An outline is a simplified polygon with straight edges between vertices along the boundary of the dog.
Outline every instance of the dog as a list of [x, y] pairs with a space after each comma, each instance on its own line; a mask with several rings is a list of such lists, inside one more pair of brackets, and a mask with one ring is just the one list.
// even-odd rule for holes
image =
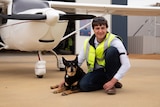
[[60, 95], [64, 96], [74, 93], [78, 92], [80, 91], [79, 82], [86, 73], [78, 66], [78, 57], [76, 56], [77, 57], [73, 60], [66, 60], [63, 56], [62, 59], [64, 66], [65, 64], [65, 69], [64, 84], [61, 86], [57, 85], [49, 87], [52, 89], [57, 89], [53, 91], [54, 94], [61, 93], [63, 93]]

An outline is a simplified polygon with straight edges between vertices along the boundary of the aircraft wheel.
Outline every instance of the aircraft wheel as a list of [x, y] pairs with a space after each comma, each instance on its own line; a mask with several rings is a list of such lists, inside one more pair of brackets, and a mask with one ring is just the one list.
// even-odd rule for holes
[[43, 78], [43, 75], [37, 75], [37, 78]]

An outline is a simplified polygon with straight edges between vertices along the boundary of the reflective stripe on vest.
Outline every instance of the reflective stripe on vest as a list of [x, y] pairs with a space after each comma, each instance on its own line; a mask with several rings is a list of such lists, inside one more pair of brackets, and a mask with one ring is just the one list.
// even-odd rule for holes
[[84, 46], [84, 50], [86, 57], [87, 64], [88, 68], [88, 72], [94, 71], [93, 70], [95, 62], [95, 61], [99, 64], [97, 65], [105, 66], [104, 52], [109, 46], [110, 48], [110, 45], [112, 41], [116, 36], [110, 33], [107, 33], [106, 37], [103, 42], [102, 42], [98, 45], [96, 49], [91, 45], [89, 43], [89, 39], [86, 40]]

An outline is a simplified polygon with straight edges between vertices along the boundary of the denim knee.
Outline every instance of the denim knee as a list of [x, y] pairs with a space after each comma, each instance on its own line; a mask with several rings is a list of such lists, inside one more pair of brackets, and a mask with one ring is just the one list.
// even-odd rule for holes
[[85, 80], [81, 80], [79, 83], [80, 90], [86, 92], [90, 91], [88, 87], [89, 86], [87, 82]]

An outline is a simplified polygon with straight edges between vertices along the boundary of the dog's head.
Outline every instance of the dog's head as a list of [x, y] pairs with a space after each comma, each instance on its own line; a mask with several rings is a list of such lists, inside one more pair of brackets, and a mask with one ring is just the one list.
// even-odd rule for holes
[[78, 57], [76, 56], [77, 57], [73, 60], [66, 60], [63, 56], [62, 59], [63, 63], [65, 66], [65, 70], [67, 75], [70, 76], [74, 76], [76, 73], [78, 65]]

